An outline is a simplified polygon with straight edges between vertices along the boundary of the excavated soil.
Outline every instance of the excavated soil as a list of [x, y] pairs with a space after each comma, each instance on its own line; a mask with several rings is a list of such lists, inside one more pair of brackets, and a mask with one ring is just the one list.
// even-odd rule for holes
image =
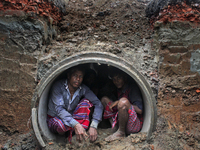
[[[111, 150], [113, 149], [120, 150], [124, 149], [129, 150], [170, 150], [174, 149], [179, 150], [186, 150], [184, 149], [192, 150], [196, 150], [200, 148], [196, 140], [195, 135], [190, 133], [186, 131], [180, 132], [177, 130], [176, 126], [169, 123], [163, 118], [159, 116], [158, 118], [156, 130], [151, 137], [150, 140], [146, 141], [146, 133], [142, 133], [132, 134], [127, 137], [123, 139], [110, 142], [105, 142], [104, 138], [111, 134], [111, 128], [105, 129], [98, 129], [98, 140], [91, 144], [88, 140], [80, 144], [76, 141], [75, 136], [73, 136], [71, 145], [68, 141], [68, 138], [61, 137], [62, 140], [58, 140], [57, 142], [48, 142], [45, 149], [52, 150], [58, 149], [59, 150], [79, 149], [82, 150], [98, 150], [102, 149], [107, 150]], [[29, 133], [21, 135], [17, 135], [11, 136], [7, 142], [2, 145], [2, 149], [5, 150], [9, 149], [10, 150], [37, 150], [42, 149], [37, 142], [34, 135], [32, 131]]]

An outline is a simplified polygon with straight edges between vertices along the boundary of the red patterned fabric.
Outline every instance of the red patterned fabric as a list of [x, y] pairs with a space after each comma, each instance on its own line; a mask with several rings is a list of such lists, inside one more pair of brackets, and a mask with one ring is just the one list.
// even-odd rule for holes
[[117, 107], [115, 106], [113, 109], [113, 111], [110, 110], [109, 107], [112, 102], [109, 102], [106, 106], [105, 111], [104, 109], [104, 114], [103, 115], [104, 119], [109, 119], [107, 118], [115, 117], [115, 116], [118, 111]]
[[[127, 124], [127, 133], [132, 133], [139, 132], [141, 129], [143, 124], [142, 120], [141, 122], [136, 112], [135, 111], [133, 106], [132, 105], [128, 112], [129, 114], [129, 118]], [[110, 111], [109, 106], [111, 103], [112, 102], [108, 103], [106, 107], [106, 111], [104, 113], [104, 118], [107, 119], [112, 117], [113, 121], [112, 127], [113, 129], [115, 125], [116, 125], [118, 121], [118, 112], [116, 111], [114, 112]]]
[[[82, 99], [78, 105], [73, 113], [73, 118], [80, 123], [83, 127], [83, 128], [87, 129], [89, 126], [89, 116], [90, 110], [89, 108], [93, 106], [91, 102], [90, 101], [86, 99]], [[70, 131], [70, 137], [69, 135], [68, 139], [70, 143], [72, 138], [72, 133], [74, 130], [73, 128], [66, 125], [64, 125], [63, 121], [58, 117], [54, 117], [47, 115], [47, 124], [51, 132], [56, 133], [64, 133], [68, 131]]]
[[138, 132], [140, 131], [142, 127], [142, 123], [138, 117], [137, 113], [135, 111], [133, 106], [132, 105], [128, 112], [129, 114], [129, 119], [127, 125], [127, 133], [130, 133], [128, 134]]

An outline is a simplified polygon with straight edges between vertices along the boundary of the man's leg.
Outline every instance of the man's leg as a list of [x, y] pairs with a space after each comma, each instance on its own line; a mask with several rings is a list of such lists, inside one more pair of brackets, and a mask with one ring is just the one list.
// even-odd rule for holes
[[104, 106], [105, 109], [106, 107], [106, 106], [109, 102], [113, 102], [106, 96], [104, 96], [105, 97], [102, 97], [101, 101], [103, 106]]
[[[88, 100], [83, 98], [77, 106], [73, 114], [73, 118], [81, 124], [83, 128], [87, 129], [89, 126], [89, 117], [90, 109], [88, 108], [92, 107], [92, 103]], [[51, 132], [60, 134], [61, 135], [66, 133], [64, 132], [70, 131], [69, 139], [67, 140], [71, 141], [72, 136], [72, 132], [75, 130], [73, 128], [68, 126], [64, 125], [63, 121], [59, 118], [57, 117], [53, 117], [47, 116], [47, 124]]]
[[[76, 108], [73, 114], [73, 118], [79, 122], [85, 129], [87, 129], [89, 125], [89, 115], [90, 111], [89, 108], [92, 107], [92, 103], [88, 100], [86, 99], [82, 99]], [[56, 133], [63, 134], [69, 130], [73, 129], [72, 128], [65, 125], [64, 124], [62, 120], [58, 117], [55, 117], [47, 116], [47, 124], [51, 132]]]
[[77, 106], [73, 113], [73, 118], [77, 121], [86, 129], [88, 129], [90, 121], [89, 118], [90, 112], [90, 108], [93, 106], [91, 102], [88, 100], [84, 98], [84, 99], [81, 100]]
[[66, 132], [71, 128], [69, 127], [64, 125], [64, 124], [60, 118], [56, 117], [51, 117], [47, 116], [47, 124], [51, 132], [60, 134], [61, 135], [65, 134], [65, 132]]
[[109, 136], [104, 140], [108, 141], [112, 141], [117, 139], [121, 139], [121, 138], [125, 137], [126, 132], [126, 128], [129, 117], [128, 110], [130, 109], [131, 105], [129, 101], [127, 101], [129, 100], [125, 98], [121, 98], [118, 104], [118, 115], [119, 125], [119, 129], [113, 134]]

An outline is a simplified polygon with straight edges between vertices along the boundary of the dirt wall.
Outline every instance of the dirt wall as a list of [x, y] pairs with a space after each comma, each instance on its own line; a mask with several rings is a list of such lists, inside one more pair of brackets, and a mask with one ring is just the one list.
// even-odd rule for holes
[[159, 115], [164, 116], [167, 120], [169, 124], [175, 125], [178, 130], [182, 132], [187, 131], [192, 134], [198, 139], [199, 131], [199, 118], [200, 96], [199, 91], [200, 83], [200, 79], [199, 68], [200, 64], [199, 60], [200, 40], [200, 28], [194, 24], [190, 22], [184, 22], [176, 20], [165, 24], [161, 21], [157, 21], [155, 24], [155, 38], [158, 43], [159, 47], [159, 54], [160, 58], [159, 65], [159, 75], [160, 79], [159, 86], [158, 103]]
[[16, 132], [27, 131], [27, 122], [30, 117], [31, 102], [30, 101], [32, 97], [34, 89], [37, 83], [37, 79], [36, 77], [37, 73], [37, 69], [38, 59], [40, 57], [42, 50], [42, 44], [45, 39], [44, 33], [48, 35], [48, 29], [45, 28], [49, 26], [44, 22], [40, 21], [23, 19], [24, 15], [22, 18], [8, 17], [1, 17], [0, 26], [0, 60], [1, 66], [0, 70], [1, 74], [0, 89], [1, 96], [0, 117], [0, 130], [12, 134]]

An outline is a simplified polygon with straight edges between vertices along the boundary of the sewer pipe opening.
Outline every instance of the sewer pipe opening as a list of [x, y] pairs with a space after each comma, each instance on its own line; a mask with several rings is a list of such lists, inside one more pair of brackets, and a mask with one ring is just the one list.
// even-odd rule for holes
[[33, 96], [31, 105], [32, 109], [32, 123], [35, 134], [37, 139], [42, 147], [46, 147], [45, 141], [54, 140], [60, 138], [55, 134], [48, 129], [46, 121], [47, 117], [48, 95], [53, 82], [59, 78], [68, 69], [74, 66], [82, 64], [96, 64], [100, 65], [100, 64], [114, 67], [119, 69], [123, 71], [127, 74], [136, 82], [140, 89], [143, 98], [144, 112], [143, 114], [144, 120], [143, 126], [141, 132], [147, 132], [147, 140], [149, 139], [156, 125], [157, 116], [157, 112], [156, 101], [153, 94], [152, 90], [146, 79], [129, 63], [115, 55], [109, 53], [103, 52], [81, 52], [83, 53], [78, 53], [63, 60], [49, 70], [44, 76], [39, 83], [36, 88]]

